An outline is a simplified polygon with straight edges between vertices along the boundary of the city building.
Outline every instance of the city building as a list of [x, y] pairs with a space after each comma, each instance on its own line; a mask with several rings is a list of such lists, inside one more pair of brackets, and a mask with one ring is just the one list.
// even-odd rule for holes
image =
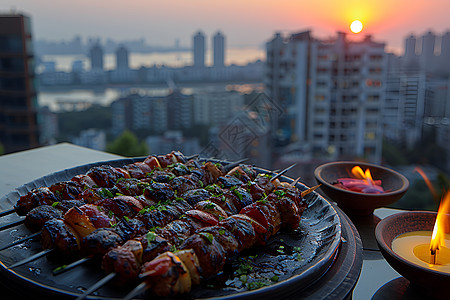
[[224, 67], [225, 57], [225, 38], [223, 34], [219, 31], [213, 37], [213, 66], [216, 67]]
[[154, 136], [150, 136], [146, 138], [146, 143], [150, 153], [162, 155], [170, 152], [174, 150], [180, 151], [186, 155], [192, 155], [197, 154], [201, 151], [201, 147], [197, 138], [188, 138], [184, 137], [182, 131], [167, 131], [163, 133], [165, 134]]
[[120, 71], [124, 71], [129, 70], [129, 54], [127, 48], [122, 45], [116, 50], [116, 69]]
[[199, 31], [194, 35], [193, 40], [193, 55], [194, 61], [193, 66], [196, 67], [205, 67], [205, 56], [206, 52], [205, 39], [205, 35], [200, 31]]
[[90, 56], [91, 70], [96, 71], [103, 70], [104, 68], [104, 52], [100, 44], [96, 43], [91, 47], [89, 52]]
[[213, 126], [220, 126], [224, 125], [232, 119], [239, 112], [244, 108], [244, 96], [236, 91], [225, 91], [223, 92], [219, 91], [215, 92], [201, 91], [193, 95], [193, 107], [194, 123], [197, 124]]
[[436, 35], [431, 31], [419, 37], [412, 35], [405, 39], [405, 52], [402, 58], [403, 62], [403, 70], [410, 71], [420, 71], [428, 73], [432, 73], [447, 74], [450, 67], [450, 31], [442, 35]]
[[299, 143], [316, 157], [349, 158], [360, 157], [376, 163], [381, 161], [382, 139], [382, 123], [381, 119], [386, 75], [386, 55], [383, 43], [374, 42], [369, 35], [360, 41], [348, 41], [345, 34], [339, 31], [336, 38], [324, 40], [315, 39], [309, 30], [284, 37], [278, 32], [266, 45], [267, 54], [265, 83], [268, 95], [284, 114], [274, 119], [272, 131], [279, 145], [286, 145], [290, 143]]
[[3, 146], [5, 153], [9, 153], [29, 149], [39, 146], [37, 106], [37, 96], [35, 85], [34, 55], [32, 42], [31, 21], [28, 16], [20, 14], [4, 14], [0, 16], [0, 142]]
[[116, 136], [120, 134], [127, 129], [132, 131], [137, 130], [150, 130], [156, 133], [161, 133], [167, 130], [168, 126], [167, 115], [167, 101], [165, 97], [152, 97], [144, 95], [134, 94], [129, 94], [129, 95], [122, 97], [111, 104], [112, 112], [112, 118], [114, 121], [112, 124], [112, 133]]
[[78, 137], [73, 138], [72, 142], [76, 145], [77, 145], [97, 150], [102, 151], [106, 150], [106, 133], [102, 130], [101, 130], [93, 128], [81, 131]]

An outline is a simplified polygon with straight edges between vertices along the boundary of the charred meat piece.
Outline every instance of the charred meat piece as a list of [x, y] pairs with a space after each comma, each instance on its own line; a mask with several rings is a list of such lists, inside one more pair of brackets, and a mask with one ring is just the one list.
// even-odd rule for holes
[[201, 181], [204, 186], [209, 185], [215, 182], [219, 177], [223, 175], [222, 171], [214, 164], [210, 162], [206, 162], [206, 163], [202, 165], [199, 169], [192, 170], [192, 174], [191, 176], [194, 181]]
[[[101, 197], [109, 190], [105, 189], [98, 189], [88, 188], [81, 192], [80, 194], [78, 199], [79, 199], [86, 203], [94, 203], [97, 201], [99, 201], [106, 197]], [[103, 193], [99, 193], [99, 191], [104, 191]]]
[[131, 196], [136, 196], [143, 195], [145, 188], [150, 185], [149, 184], [145, 182], [139, 180], [135, 178], [127, 179], [123, 178], [125, 179], [118, 180], [116, 184], [117, 189], [119, 190], [121, 194]]
[[148, 207], [140, 211], [136, 218], [140, 220], [145, 224], [146, 228], [162, 227], [174, 220], [180, 218], [181, 214], [174, 206], [170, 205], [158, 205], [156, 206]]
[[47, 205], [51, 205], [55, 202], [59, 201], [59, 199], [49, 188], [45, 187], [41, 187], [32, 190], [25, 195], [21, 196], [17, 202], [14, 207], [17, 214], [22, 216], [26, 215], [29, 211], [35, 207], [46, 204]]
[[273, 181], [272, 183], [272, 178], [273, 176], [266, 174], [259, 174], [256, 178], [255, 180], [256, 184], [262, 188], [263, 188], [266, 195], [270, 194], [275, 188], [275, 185]]
[[185, 200], [191, 205], [194, 205], [199, 202], [202, 201], [209, 199], [210, 195], [211, 195], [207, 190], [203, 189], [193, 189], [195, 190], [190, 190], [182, 194], [181, 197]]
[[147, 177], [147, 173], [148, 174], [153, 170], [148, 165], [142, 162], [136, 162], [136, 163], [125, 165], [123, 168], [129, 173], [131, 178], [140, 179]]
[[86, 204], [80, 207], [81, 212], [82, 211], [86, 214], [91, 222], [94, 226], [95, 228], [99, 228], [110, 227], [114, 225], [115, 221], [114, 217], [111, 217], [107, 215], [107, 214], [101, 206], [97, 206], [92, 204]]
[[149, 232], [145, 234], [136, 238], [137, 241], [141, 242], [143, 248], [142, 261], [149, 261], [155, 258], [160, 254], [166, 251], [169, 251], [172, 245], [165, 239], [153, 232]]
[[217, 184], [226, 189], [228, 189], [235, 186], [240, 186], [244, 183], [242, 181], [235, 177], [228, 175], [224, 175], [226, 176], [222, 176], [217, 179]]
[[156, 169], [152, 171], [149, 176], [153, 181], [163, 183], [167, 183], [171, 181], [172, 179], [176, 177], [175, 174], [165, 169], [165, 170], [160, 169]]
[[135, 238], [135, 237], [143, 235], [147, 232], [147, 229], [145, 228], [145, 224], [141, 221], [135, 218], [131, 219], [127, 217], [125, 217], [118, 222], [116, 224], [113, 228], [120, 236], [124, 241]]
[[206, 227], [199, 230], [198, 233], [207, 233], [212, 234], [221, 246], [222, 246], [226, 253], [226, 257], [228, 257], [229, 258], [238, 253], [239, 244], [236, 237], [228, 230], [224, 227], [218, 226], [209, 226], [211, 227]]
[[185, 165], [181, 163], [177, 163], [170, 165], [170, 167], [171, 173], [175, 175], [175, 176], [179, 176], [186, 175], [190, 174], [190, 172], [189, 168]]
[[239, 186], [235, 186], [228, 190], [225, 190], [223, 195], [229, 200], [232, 202], [237, 211], [239, 211], [244, 207], [253, 203], [253, 200], [249, 192], [245, 189]]
[[102, 256], [113, 248], [118, 246], [124, 242], [117, 232], [110, 228], [99, 228], [94, 231], [82, 239], [81, 244], [81, 253], [85, 255]]
[[83, 189], [88, 188], [93, 188], [97, 185], [93, 179], [87, 175], [85, 174], [80, 174], [75, 176], [71, 179], [71, 180], [81, 185]]
[[59, 210], [60, 210], [65, 213], [66, 212], [73, 207], [77, 206], [78, 207], [85, 205], [85, 201], [84, 203], [82, 200], [64, 200], [53, 203], [52, 206], [53, 206]]
[[216, 274], [218, 270], [222, 270], [225, 264], [226, 260], [226, 253], [221, 245], [214, 236], [214, 235], [208, 232], [199, 232], [192, 235], [181, 244], [180, 249], [193, 249], [197, 256], [199, 260], [202, 271], [202, 276], [206, 278], [210, 277]]
[[152, 170], [159, 168], [161, 168], [161, 166], [157, 158], [158, 157], [152, 156], [147, 156], [149, 157], [145, 158], [144, 163], [148, 165]]
[[216, 204], [222, 208], [227, 214], [228, 215], [233, 215], [239, 212], [239, 211], [235, 206], [233, 202], [233, 199], [231, 199], [223, 194], [219, 195], [212, 195], [208, 200]]
[[301, 218], [301, 214], [295, 202], [291, 198], [284, 196], [280, 191], [276, 191], [269, 196], [268, 200], [276, 205], [277, 209], [280, 213], [281, 219], [281, 227], [290, 230], [294, 230], [298, 228], [300, 223]]
[[117, 181], [121, 178], [130, 178], [130, 176], [126, 170], [119, 168], [115, 168], [109, 165], [104, 165], [91, 168], [86, 174], [92, 178], [98, 187], [105, 187], [109, 188], [114, 186]]
[[158, 155], [157, 158], [161, 167], [163, 168], [167, 168], [168, 166], [178, 162], [177, 157], [172, 153], [168, 153], [170, 154], [162, 155]]
[[287, 187], [289, 188], [284, 187], [280, 187], [273, 193], [282, 193], [283, 197], [288, 197], [295, 202], [296, 205], [299, 211], [300, 216], [301, 216], [308, 205], [306, 201], [301, 195], [301, 194], [300, 190], [294, 187]]
[[163, 202], [168, 200], [174, 197], [175, 193], [170, 184], [157, 182], [152, 182], [147, 186], [146, 187], [144, 193], [145, 198], [149, 199], [156, 202], [163, 201]]
[[101, 206], [105, 208], [105, 210], [112, 211], [116, 217], [121, 218], [125, 216], [132, 216], [143, 209], [142, 203], [135, 198], [130, 196], [118, 196], [113, 198], [103, 199], [94, 203], [96, 205]]
[[254, 230], [255, 234], [255, 245], [265, 245], [267, 241], [270, 236], [271, 232], [270, 230], [259, 223], [259, 222], [252, 218], [246, 215], [242, 214], [237, 214], [229, 217], [230, 218], [234, 218], [246, 222], [252, 226]]
[[270, 235], [272, 235], [279, 231], [281, 224], [281, 218], [280, 213], [275, 205], [271, 201], [265, 200], [260, 200], [249, 205], [243, 208], [238, 214], [243, 214], [253, 219], [269, 230]]
[[227, 175], [234, 177], [238, 179], [244, 183], [251, 182], [256, 176], [256, 172], [249, 166], [241, 165], [235, 167], [226, 174]]
[[262, 200], [265, 196], [265, 190], [256, 183], [257, 182], [252, 181], [251, 182], [247, 182], [245, 185], [245, 189], [249, 192], [253, 200], [253, 202], [255, 201]]
[[47, 249], [56, 248], [64, 254], [69, 255], [76, 253], [79, 249], [80, 241], [78, 236], [76, 232], [67, 224], [61, 219], [51, 219], [45, 223], [42, 229], [41, 234], [41, 241], [43, 249]]
[[162, 228], [158, 227], [154, 229], [154, 233], [168, 241], [171, 244], [177, 247], [185, 240], [194, 232], [194, 227], [185, 220], [179, 220], [175, 220], [169, 223]]
[[171, 184], [173, 191], [177, 191], [177, 195], [182, 195], [188, 191], [191, 190], [195, 189], [202, 188], [203, 183], [202, 182], [197, 180], [193, 180], [190, 176], [191, 175], [182, 175], [184, 176], [179, 176], [172, 179]]
[[188, 223], [193, 227], [194, 231], [209, 226], [213, 226], [217, 224], [218, 223], [218, 219], [213, 215], [209, 213], [198, 210], [190, 210], [185, 212], [185, 214], [179, 219]]
[[52, 185], [49, 188], [59, 199], [64, 200], [73, 200], [77, 199], [78, 195], [83, 191], [83, 187], [80, 183], [73, 181], [64, 181]]
[[208, 201], [201, 201], [197, 203], [194, 207], [194, 209], [203, 211], [207, 213], [209, 213], [213, 215], [218, 219], [216, 220], [221, 220], [229, 216], [227, 214], [219, 205], [211, 201], [207, 200]]
[[233, 216], [223, 219], [217, 225], [225, 228], [235, 236], [238, 242], [238, 251], [240, 252], [243, 250], [248, 249], [255, 245], [257, 236], [254, 228], [251, 223]]
[[26, 216], [24, 223], [29, 230], [33, 232], [40, 231], [44, 224], [48, 221], [54, 218], [62, 219], [62, 212], [56, 208], [52, 206], [46, 205], [42, 205], [37, 207], [36, 207], [29, 211]]
[[115, 283], [119, 285], [124, 285], [131, 282], [136, 279], [139, 274], [140, 266], [132, 250], [126, 247], [116, 247], [107, 252], [103, 257], [101, 265], [103, 270], [107, 273], [117, 273], [121, 275], [116, 277]]
[[192, 283], [192, 280], [188, 269], [182, 261], [181, 259], [171, 252], [163, 253], [155, 259], [144, 264], [141, 270], [141, 275], [152, 288], [151, 291], [158, 296], [167, 297], [171, 297], [180, 294], [186, 293], [190, 291]]

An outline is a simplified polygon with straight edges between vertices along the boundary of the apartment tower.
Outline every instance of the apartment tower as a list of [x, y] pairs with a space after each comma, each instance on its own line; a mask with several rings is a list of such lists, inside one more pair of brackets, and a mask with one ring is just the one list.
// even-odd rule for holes
[[37, 96], [35, 88], [34, 57], [32, 43], [32, 37], [30, 19], [29, 17], [21, 14], [15, 14], [5, 15], [0, 15], [0, 142], [2, 145], [5, 153], [9, 153], [37, 147], [39, 144], [38, 139], [37, 104]]

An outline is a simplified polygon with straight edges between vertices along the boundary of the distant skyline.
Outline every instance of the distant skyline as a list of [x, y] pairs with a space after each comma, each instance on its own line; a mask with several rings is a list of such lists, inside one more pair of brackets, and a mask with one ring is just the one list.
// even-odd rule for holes
[[[441, 35], [450, 30], [450, 19], [448, 15], [450, 8], [450, 0], [386, 0], [368, 1], [322, 0], [312, 1], [290, 0], [272, 1], [268, 0], [224, 1], [188, 0], [184, 1], [174, 0], [159, 1], [145, 0], [91, 0], [65, 1], [43, 0], [2, 0], [0, 4], [0, 13], [9, 13], [13, 8], [16, 12], [28, 14], [32, 20], [33, 36], [35, 40], [43, 39], [56, 41], [61, 40], [70, 40], [76, 35], [83, 37], [100, 37], [104, 40], [110, 38], [116, 40], [134, 40], [142, 38], [150, 45], [174, 46], [176, 39], [183, 46], [191, 46], [193, 35], [200, 29], [207, 37], [207, 48], [211, 47], [211, 37], [219, 30], [226, 36], [228, 47], [243, 47], [260, 48], [277, 32], [289, 33], [310, 30], [318, 38], [334, 37], [337, 31], [347, 32], [350, 38], [361, 39], [369, 33], [377, 41], [386, 43], [387, 50], [402, 54], [405, 38], [411, 34], [421, 36], [430, 30], [437, 35]], [[349, 28], [350, 22], [356, 19], [362, 20], [364, 30], [358, 34], [352, 34]]]

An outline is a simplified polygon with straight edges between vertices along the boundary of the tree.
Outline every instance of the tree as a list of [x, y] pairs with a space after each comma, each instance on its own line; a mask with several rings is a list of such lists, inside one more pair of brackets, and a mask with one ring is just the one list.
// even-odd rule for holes
[[139, 142], [136, 136], [130, 131], [126, 130], [112, 142], [107, 145], [106, 151], [112, 153], [128, 157], [143, 156], [148, 155], [149, 151], [145, 141]]

